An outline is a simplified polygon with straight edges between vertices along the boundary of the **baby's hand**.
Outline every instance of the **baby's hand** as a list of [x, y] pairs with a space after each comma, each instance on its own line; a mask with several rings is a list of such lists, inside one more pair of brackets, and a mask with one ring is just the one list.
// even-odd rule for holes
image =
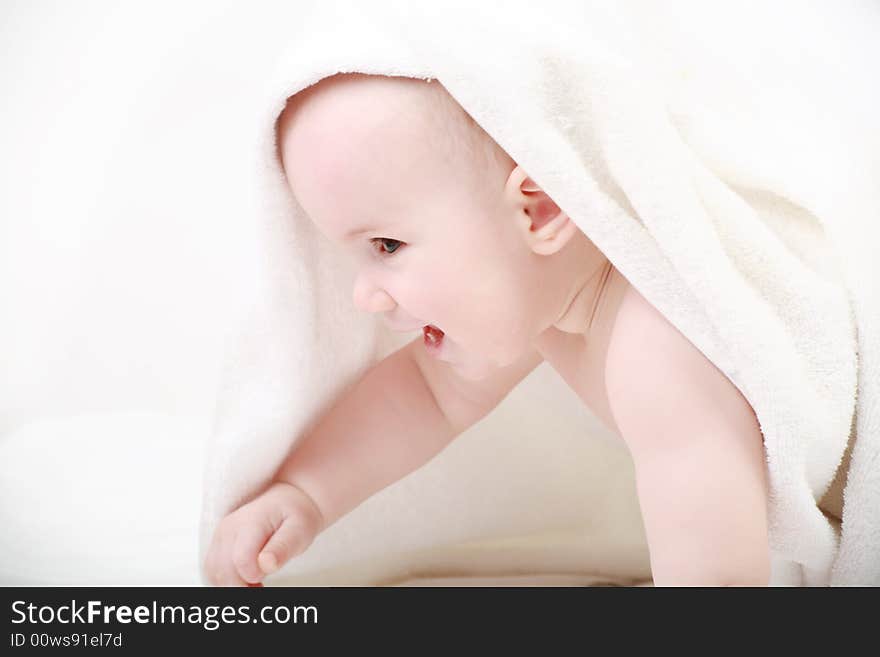
[[322, 529], [322, 520], [320, 512], [312, 499], [299, 488], [285, 482], [275, 482], [261, 495], [223, 518], [215, 532], [205, 560], [205, 573], [212, 584], [218, 586], [246, 586], [259, 583], [267, 575], [275, 571], [290, 559], [304, 551]]

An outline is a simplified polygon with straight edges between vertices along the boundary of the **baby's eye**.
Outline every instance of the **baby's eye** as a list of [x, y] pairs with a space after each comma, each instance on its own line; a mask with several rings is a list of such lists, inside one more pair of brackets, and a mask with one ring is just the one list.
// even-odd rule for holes
[[[380, 244], [379, 253], [382, 255], [391, 255], [398, 249], [402, 242], [387, 238], [374, 238], [370, 240], [371, 244]], [[381, 250], [383, 246], [385, 250]]]

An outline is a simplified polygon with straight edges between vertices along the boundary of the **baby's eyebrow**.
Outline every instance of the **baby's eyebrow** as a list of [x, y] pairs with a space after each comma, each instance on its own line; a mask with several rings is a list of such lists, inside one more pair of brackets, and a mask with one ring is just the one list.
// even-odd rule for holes
[[382, 223], [376, 226], [362, 226], [351, 230], [344, 234], [343, 240], [347, 241], [362, 234], [372, 232], [381, 232], [379, 231], [393, 232], [393, 229], [401, 223], [396, 221], [389, 224]]
[[343, 236], [343, 240], [347, 241], [364, 233], [373, 232], [373, 228], [369, 227], [359, 227], [361, 228], [356, 228], [349, 231]]

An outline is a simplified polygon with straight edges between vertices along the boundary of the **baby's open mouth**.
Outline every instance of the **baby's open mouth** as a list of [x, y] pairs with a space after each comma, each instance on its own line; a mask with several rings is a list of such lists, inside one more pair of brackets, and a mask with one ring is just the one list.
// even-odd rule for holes
[[434, 350], [439, 351], [443, 341], [444, 333], [442, 330], [433, 325], [428, 325], [423, 327], [423, 340], [425, 347], [432, 351]]
[[442, 330], [433, 325], [428, 325], [423, 327], [423, 333], [426, 340], [428, 340], [439, 343], [443, 339], [444, 333]]

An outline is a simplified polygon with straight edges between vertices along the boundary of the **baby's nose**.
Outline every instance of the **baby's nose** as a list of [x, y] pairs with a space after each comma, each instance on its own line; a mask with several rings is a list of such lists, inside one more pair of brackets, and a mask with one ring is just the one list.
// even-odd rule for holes
[[396, 305], [395, 301], [383, 290], [366, 282], [360, 277], [355, 283], [353, 291], [353, 300], [356, 307], [361, 310], [366, 312], [373, 313], [387, 312], [394, 309]]

